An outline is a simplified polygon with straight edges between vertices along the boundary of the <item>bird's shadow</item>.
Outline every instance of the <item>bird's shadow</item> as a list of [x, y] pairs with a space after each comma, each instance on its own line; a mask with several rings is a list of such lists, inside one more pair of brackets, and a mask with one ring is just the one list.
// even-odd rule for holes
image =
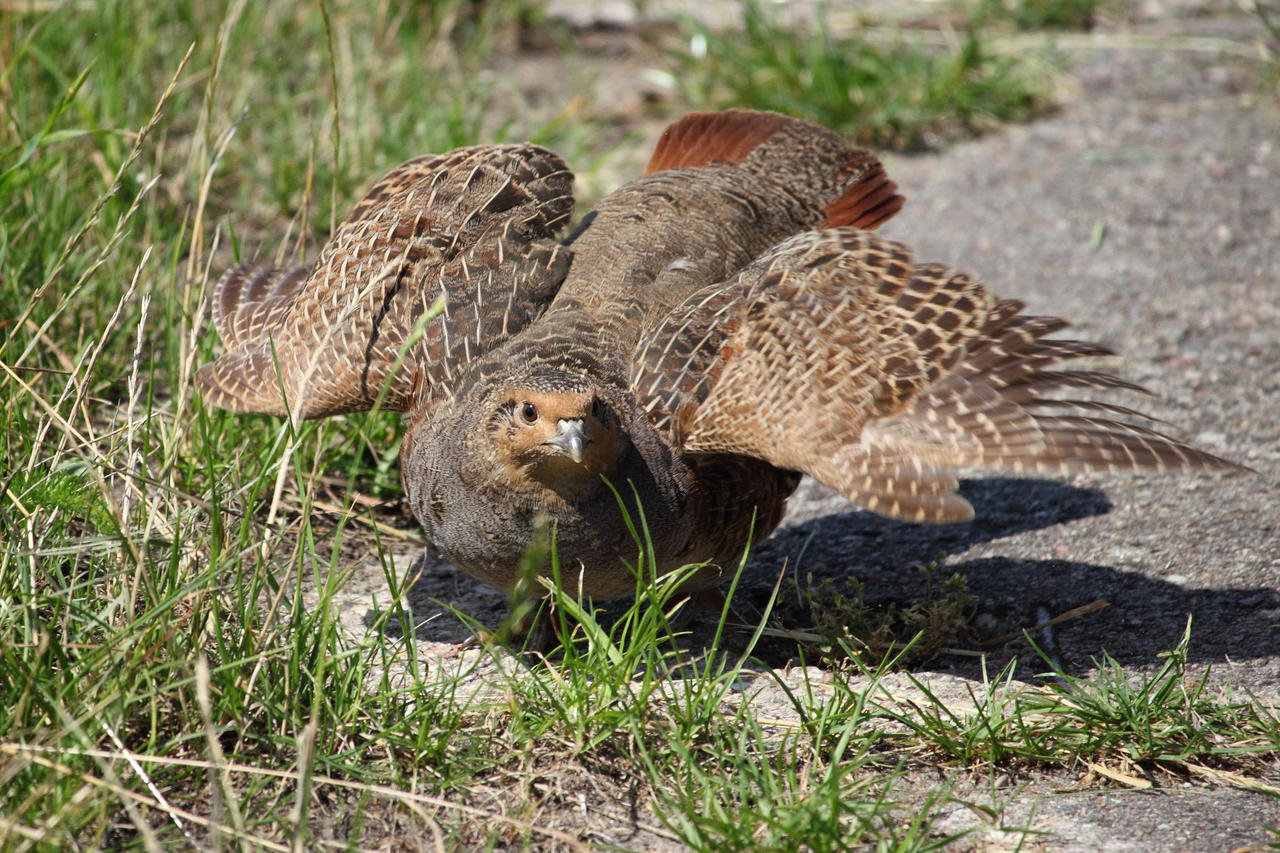
[[[962, 481], [959, 491], [975, 508], [974, 520], [959, 524], [927, 525], [896, 521], [854, 507], [839, 499], [824, 498], [825, 488], [809, 481], [792, 501], [821, 508], [832, 503], [843, 508], [782, 527], [753, 551], [748, 570], [765, 569], [774, 572], [784, 559], [801, 571], [819, 577], [841, 577], [855, 574], [865, 581], [884, 575], [897, 580], [902, 571], [958, 553], [984, 543], [1109, 512], [1113, 506], [1101, 490], [1073, 486], [1054, 481], [1005, 478]], [[812, 509], [791, 515], [812, 514]]]
[[[946, 564], [945, 574], [962, 574], [987, 636], [997, 636], [1035, 623], [1037, 611], [1056, 615], [1103, 598], [1111, 605], [1058, 627], [1062, 662], [1068, 672], [1084, 670], [1105, 652], [1124, 665], [1145, 666], [1178, 642], [1189, 615], [1195, 624], [1189, 658], [1193, 663], [1272, 656], [1275, 652], [1274, 630], [1280, 593], [1273, 588], [1191, 589], [1154, 577], [1109, 566], [1061, 560], [995, 556]], [[753, 619], [767, 603], [782, 571], [790, 575], [789, 595], [795, 596], [797, 586], [856, 578], [868, 603], [907, 605], [925, 595], [926, 574], [919, 568], [985, 543], [1109, 512], [1111, 504], [1102, 491], [1043, 480], [994, 478], [963, 481], [960, 491], [976, 508], [975, 520], [962, 524], [918, 526], [847, 508], [819, 515], [825, 505], [841, 506], [814, 484], [787, 525], [752, 551], [732, 603], [740, 614]], [[475, 582], [429, 551], [414, 566], [419, 577], [406, 594], [421, 641], [453, 643], [469, 638], [472, 632], [453, 612], [458, 610], [483, 625], [498, 625], [506, 614], [507, 596]], [[795, 644], [771, 642], [756, 650], [765, 663], [776, 666], [796, 657]], [[972, 658], [937, 658], [926, 667], [969, 674], [978, 672]], [[746, 634], [729, 634], [730, 651], [739, 651]], [[623, 610], [625, 602], [605, 603], [606, 614]], [[705, 626], [694, 631], [693, 644], [709, 629]], [[399, 631], [393, 619], [387, 630]]]

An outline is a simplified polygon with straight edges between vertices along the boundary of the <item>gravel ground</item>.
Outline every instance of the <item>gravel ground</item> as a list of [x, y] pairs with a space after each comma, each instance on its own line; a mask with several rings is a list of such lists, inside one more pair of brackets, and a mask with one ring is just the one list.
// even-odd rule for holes
[[[1033, 312], [1069, 317], [1078, 336], [1108, 343], [1121, 354], [1105, 367], [1148, 386], [1156, 395], [1140, 404], [1203, 447], [1253, 468], [1257, 474], [1020, 480], [974, 476], [962, 489], [978, 511], [971, 524], [928, 527], [906, 525], [861, 512], [821, 485], [807, 481], [793, 502], [785, 527], [756, 551], [739, 597], [745, 608], [762, 601], [783, 560], [818, 579], [857, 577], [873, 599], [910, 600], [920, 586], [915, 566], [937, 560], [946, 572], [964, 573], [991, 635], [1034, 623], [1037, 607], [1056, 614], [1101, 598], [1112, 605], [1059, 626], [1057, 640], [1066, 670], [1086, 676], [1103, 650], [1135, 673], [1153, 670], [1192, 618], [1194, 667], [1212, 666], [1218, 689], [1248, 690], [1273, 705], [1280, 702], [1280, 253], [1280, 97], [1260, 95], [1255, 65], [1206, 51], [1109, 49], [1080, 53], [1073, 66], [1075, 92], [1056, 116], [925, 156], [888, 159], [909, 204], [884, 232], [913, 246], [920, 260], [941, 261], [979, 276], [1000, 295], [1025, 300]], [[1273, 798], [1229, 788], [1073, 791], [1043, 779], [1009, 801], [1008, 811], [1047, 833], [1040, 850], [1225, 850], [1266, 841], [1263, 826], [1280, 824], [1280, 809]], [[416, 618], [442, 614], [419, 631], [425, 651], [457, 658], [452, 643], [468, 635], [435, 601], [448, 602], [492, 625], [499, 620], [505, 599], [430, 559], [409, 597]], [[1249, 20], [1237, 15], [1172, 18], [1145, 24], [1144, 33], [1237, 34]], [[380, 568], [357, 574], [343, 595], [354, 631], [367, 621], [370, 598], [387, 597]], [[970, 660], [943, 658], [916, 675], [932, 680], [943, 696], [960, 697], [977, 672]], [[948, 816], [958, 829], [975, 820], [970, 811]], [[773, 713], [783, 713], [766, 693], [757, 699]], [[1004, 849], [996, 832], [981, 849]]]

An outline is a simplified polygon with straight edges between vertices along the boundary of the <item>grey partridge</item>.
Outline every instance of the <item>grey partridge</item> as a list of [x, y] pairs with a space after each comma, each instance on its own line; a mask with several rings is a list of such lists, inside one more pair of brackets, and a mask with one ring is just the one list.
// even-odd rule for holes
[[666, 129], [644, 175], [605, 197], [564, 244], [556, 239], [572, 213], [572, 175], [556, 155], [535, 145], [479, 146], [412, 160], [392, 171], [359, 202], [308, 269], [232, 269], [218, 285], [214, 314], [227, 351], [198, 375], [208, 401], [233, 410], [308, 418], [380, 407], [411, 414], [401, 453], [402, 482], [426, 536], [443, 556], [486, 583], [510, 590], [530, 544], [551, 533], [565, 579], [595, 598], [631, 593], [636, 543], [617, 498], [645, 521], [658, 570], [705, 563], [688, 584], [691, 590], [713, 587], [748, 542], [771, 533], [803, 472], [877, 513], [918, 522], [963, 522], [974, 511], [957, 492], [954, 468], [973, 466], [1023, 474], [1236, 467], [1153, 430], [1151, 419], [1091, 394], [1138, 387], [1102, 372], [1052, 368], [1072, 359], [1109, 353], [1103, 346], [1047, 337], [1068, 325], [1063, 320], [1022, 315], [1022, 302], [998, 299], [970, 276], [915, 261], [906, 247], [869, 231], [899, 211], [903, 200], [875, 156], [822, 127], [770, 113], [732, 111], [686, 116]]

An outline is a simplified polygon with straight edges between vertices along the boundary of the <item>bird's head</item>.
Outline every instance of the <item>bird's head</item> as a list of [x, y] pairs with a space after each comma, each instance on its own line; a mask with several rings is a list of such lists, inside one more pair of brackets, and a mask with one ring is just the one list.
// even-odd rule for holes
[[597, 487], [601, 474], [608, 474], [616, 465], [624, 450], [625, 439], [620, 437], [617, 415], [599, 392], [588, 384], [562, 374], [506, 386], [499, 393], [489, 421], [489, 428], [498, 458], [513, 482], [534, 480], [568, 498]]

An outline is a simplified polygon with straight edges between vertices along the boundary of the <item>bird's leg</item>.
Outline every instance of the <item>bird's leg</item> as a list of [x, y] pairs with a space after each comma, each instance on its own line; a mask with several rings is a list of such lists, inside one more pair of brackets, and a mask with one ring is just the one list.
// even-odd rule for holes
[[523, 637], [522, 653], [525, 657], [535, 660], [542, 658], [561, 642], [559, 619], [552, 603], [548, 602], [546, 607], [535, 611]]
[[728, 608], [728, 621], [746, 625], [748, 623], [729, 602], [722, 589], [716, 585], [691, 594], [668, 623], [673, 632], [689, 629], [696, 616], [709, 611], [719, 615]]
[[480, 639], [495, 642], [534, 661], [545, 656], [562, 642], [561, 616], [556, 610], [552, 601], [546, 597], [529, 597], [517, 598], [513, 596], [507, 616], [497, 630]]

